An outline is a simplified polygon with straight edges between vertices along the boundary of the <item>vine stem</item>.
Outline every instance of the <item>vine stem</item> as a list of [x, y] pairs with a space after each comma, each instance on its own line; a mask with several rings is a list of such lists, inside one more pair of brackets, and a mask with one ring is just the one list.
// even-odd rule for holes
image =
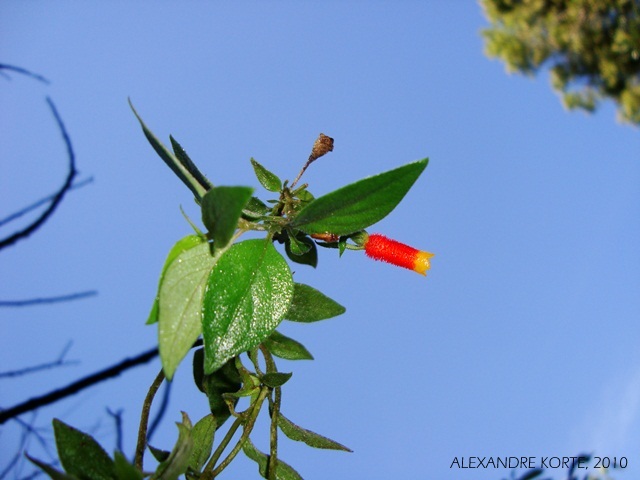
[[149, 389], [144, 401], [141, 414], [134, 464], [140, 471], [143, 471], [143, 458], [146, 445], [148, 424], [150, 409], [154, 398], [165, 377], [163, 370], [160, 370]]
[[221, 463], [212, 471], [208, 470], [213, 466], [210, 461], [207, 465], [201, 477], [202, 480], [209, 480], [213, 479], [227, 467], [239, 452], [253, 429], [255, 425], [256, 420], [261, 409], [262, 404], [269, 393], [270, 388], [264, 385], [261, 389], [259, 394], [252, 406], [249, 415], [243, 428], [243, 432], [240, 438], [234, 447]]
[[[281, 399], [281, 387], [274, 387], [274, 399], [269, 398], [271, 414], [270, 433], [270, 452], [268, 464], [267, 475], [268, 480], [276, 480], [278, 438], [277, 423], [280, 409]], [[259, 348], [264, 356], [268, 374], [277, 372], [277, 368], [273, 357], [267, 348], [262, 343]]]

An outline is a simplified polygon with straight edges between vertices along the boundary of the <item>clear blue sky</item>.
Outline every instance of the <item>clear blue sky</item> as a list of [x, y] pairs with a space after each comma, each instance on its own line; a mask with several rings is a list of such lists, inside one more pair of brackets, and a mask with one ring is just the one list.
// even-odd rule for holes
[[[66, 174], [66, 151], [43, 98], [52, 96], [71, 136], [82, 178], [93, 177], [94, 183], [70, 194], [52, 220], [32, 238], [0, 254], [0, 300], [17, 299], [98, 289], [98, 297], [55, 306], [0, 310], [0, 371], [53, 360], [71, 339], [70, 357], [81, 364], [18, 379], [0, 380], [0, 406], [7, 407], [154, 346], [156, 329], [144, 325], [164, 259], [173, 242], [191, 232], [178, 207], [198, 217], [191, 195], [152, 152], [126, 103], [129, 96], [147, 123], [161, 139], [173, 134], [215, 184], [256, 186], [249, 160], [252, 156], [284, 178], [294, 178], [320, 131], [335, 138], [335, 151], [312, 166], [305, 176], [316, 196], [363, 177], [429, 156], [430, 165], [400, 206], [372, 229], [436, 254], [427, 278], [367, 259], [362, 253], [322, 250], [317, 270], [295, 265], [295, 280], [315, 286], [347, 307], [346, 315], [314, 325], [284, 324], [280, 330], [304, 343], [315, 356], [315, 362], [280, 362], [281, 369], [295, 372], [284, 393], [283, 412], [295, 422], [351, 446], [353, 454], [318, 451], [283, 440], [279, 452], [307, 479], [502, 479], [509, 470], [450, 470], [455, 456], [570, 456], [582, 452], [629, 458], [629, 469], [614, 476], [624, 480], [640, 475], [640, 325], [640, 154], [639, 130], [616, 123], [614, 106], [607, 104], [595, 115], [565, 112], [544, 74], [536, 79], [506, 75], [502, 64], [484, 57], [479, 32], [486, 22], [475, 2], [419, 2], [254, 2], [237, 5], [220, 2], [3, 2], [0, 6], [0, 62], [26, 67], [51, 79], [49, 87], [19, 75], [0, 79], [0, 129], [3, 147], [0, 218], [57, 189]], [[46, 428], [53, 416], [95, 434], [109, 452], [115, 445], [114, 428], [104, 409], [124, 409], [125, 454], [132, 455], [140, 404], [160, 365], [156, 362], [39, 412], [34, 424]], [[192, 384], [188, 363], [179, 369], [165, 423], [153, 443], [167, 449], [173, 444], [180, 409], [196, 420], [207, 412], [207, 402]], [[10, 460], [21, 431], [14, 422], [0, 432], [0, 469]], [[255, 478], [255, 463], [241, 458], [225, 478]], [[33, 440], [28, 450], [48, 461], [49, 457]], [[3, 238], [20, 225], [2, 229]], [[266, 448], [265, 432], [256, 442]]]

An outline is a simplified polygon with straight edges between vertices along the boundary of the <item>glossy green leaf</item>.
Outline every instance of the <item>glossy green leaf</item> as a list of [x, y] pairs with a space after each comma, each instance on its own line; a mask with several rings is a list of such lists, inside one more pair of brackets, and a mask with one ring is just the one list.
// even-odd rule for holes
[[427, 165], [429, 159], [424, 159], [353, 183], [321, 197], [311, 202], [300, 211], [292, 222], [292, 226], [308, 234], [323, 233], [331, 233], [339, 235], [346, 235], [363, 229], [379, 221], [390, 213], [402, 199]]
[[32, 457], [25, 453], [26, 458], [31, 462], [42, 470], [53, 480], [77, 480], [77, 477], [72, 476], [60, 471], [56, 469], [52, 466]]
[[212, 183], [203, 175], [192, 161], [182, 146], [170, 135], [170, 141], [172, 145], [172, 148], [176, 157], [185, 168], [192, 174], [199, 184], [206, 188], [207, 190], [213, 187]]
[[[259, 465], [259, 474], [264, 478], [267, 478], [267, 473], [269, 457], [267, 455], [256, 448], [248, 437], [242, 447], [244, 454]], [[290, 466], [284, 462], [278, 459], [276, 469], [276, 480], [303, 480], [301, 476]]]
[[210, 411], [216, 422], [216, 429], [221, 427], [231, 415], [223, 394], [224, 395], [237, 392], [242, 386], [241, 380], [233, 359], [230, 360], [212, 374], [208, 375], [204, 375], [204, 349], [198, 349], [194, 354], [194, 376], [195, 382], [199, 389], [206, 394], [209, 402]]
[[188, 170], [172, 152], [163, 145], [147, 127], [129, 100], [129, 105], [140, 124], [143, 130], [145, 136], [153, 148], [160, 157], [193, 193], [197, 201], [200, 201], [210, 186], [200, 184], [194, 173]]
[[313, 357], [309, 351], [300, 343], [276, 331], [274, 331], [263, 343], [270, 353], [278, 357], [289, 360], [301, 360], [305, 359], [312, 360]]
[[244, 216], [250, 219], [257, 219], [270, 213], [271, 209], [265, 205], [262, 201], [257, 198], [252, 196], [249, 200], [245, 206], [243, 210], [243, 216]]
[[268, 337], [280, 322], [289, 307], [293, 293], [293, 280], [287, 263], [281, 255], [277, 252], [269, 239], [263, 240], [248, 240], [235, 244], [223, 253], [210, 274], [204, 298], [202, 323], [205, 349], [205, 372], [210, 373], [216, 370], [235, 355], [255, 347]]
[[251, 162], [256, 176], [259, 181], [264, 188], [270, 191], [275, 192], [279, 192], [282, 188], [282, 182], [279, 177], [274, 174], [259, 163], [255, 159], [251, 158]]
[[114, 458], [114, 464], [115, 478], [118, 480], [142, 480], [143, 476], [142, 472], [137, 469], [134, 465], [132, 465], [120, 451], [116, 451]]
[[158, 332], [160, 355], [165, 374], [170, 381], [176, 369], [201, 333], [202, 301], [207, 280], [217, 258], [211, 256], [208, 243], [202, 243], [192, 248], [181, 252], [168, 267], [160, 287]]
[[168, 458], [159, 465], [155, 473], [151, 476], [151, 480], [176, 480], [187, 471], [194, 446], [193, 438], [191, 433], [192, 429], [192, 425], [190, 420], [186, 413], [182, 411], [182, 422], [176, 422], [178, 428], [179, 434], [177, 441]]
[[102, 448], [91, 436], [63, 423], [57, 419], [53, 419], [53, 425], [57, 449], [61, 464], [67, 473], [81, 479], [104, 480], [112, 480], [114, 476], [114, 462]]
[[202, 200], [202, 216], [203, 222], [209, 231], [210, 235], [214, 242], [214, 249], [220, 249], [226, 247], [232, 239], [242, 213], [243, 209], [251, 197], [253, 189], [246, 187], [234, 187], [223, 186], [213, 188], [207, 193]]
[[310, 446], [316, 448], [338, 450], [352, 452], [352, 450], [345, 446], [328, 438], [311, 431], [303, 428], [295, 424], [289, 420], [280, 413], [278, 420], [278, 426], [285, 435], [289, 438], [296, 441], [301, 441]]
[[155, 299], [149, 316], [147, 320], [146, 324], [152, 324], [158, 322], [159, 306], [159, 294], [160, 286], [162, 283], [166, 272], [169, 266], [180, 254], [206, 241], [205, 239], [197, 235], [190, 235], [183, 238], [174, 245], [170, 251], [166, 259], [160, 276], [159, 283], [158, 292]]
[[299, 237], [296, 239], [298, 243], [302, 243], [309, 247], [307, 251], [303, 253], [298, 248], [295, 253], [293, 250], [299, 245], [294, 246], [290, 239], [292, 238], [287, 236], [285, 243], [285, 251], [289, 259], [296, 263], [309, 265], [315, 268], [317, 266], [318, 256], [316, 244], [308, 237]]
[[264, 384], [272, 388], [279, 387], [285, 384], [291, 377], [293, 373], [275, 372], [271, 372], [263, 375], [261, 378]]
[[293, 321], [306, 323], [313, 322], [330, 318], [340, 315], [346, 311], [344, 307], [317, 290], [305, 284], [295, 283], [293, 298], [289, 308], [284, 318]]
[[193, 448], [189, 462], [189, 467], [198, 473], [211, 455], [216, 427], [216, 419], [210, 414], [204, 417], [194, 425], [191, 434], [193, 441]]

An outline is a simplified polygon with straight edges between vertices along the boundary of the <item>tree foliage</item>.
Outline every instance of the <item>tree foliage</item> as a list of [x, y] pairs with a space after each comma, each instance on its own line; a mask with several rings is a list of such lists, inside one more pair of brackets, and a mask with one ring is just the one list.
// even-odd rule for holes
[[482, 32], [485, 39], [486, 55], [505, 61], [507, 70], [535, 75], [542, 67], [550, 66], [552, 86], [562, 95], [565, 106], [570, 109], [580, 108], [593, 112], [600, 100], [609, 98], [617, 102], [619, 118], [624, 122], [640, 125], [640, 0], [480, 0], [491, 25]]

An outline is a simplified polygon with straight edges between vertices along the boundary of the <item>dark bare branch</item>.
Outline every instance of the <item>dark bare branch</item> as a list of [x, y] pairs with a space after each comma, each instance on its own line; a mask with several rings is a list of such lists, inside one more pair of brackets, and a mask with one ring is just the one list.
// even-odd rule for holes
[[0, 301], [0, 307], [18, 307], [31, 306], [45, 304], [50, 304], [69, 301], [86, 298], [97, 295], [97, 291], [93, 290], [86, 291], [51, 297], [44, 297], [20, 300]]
[[30, 71], [21, 67], [14, 66], [5, 64], [0, 64], [0, 70], [7, 70], [22, 74], [46, 84], [50, 84], [51, 82], [43, 76]]
[[23, 229], [0, 241], [0, 249], [10, 246], [22, 239], [26, 238], [40, 228], [54, 212], [63, 199], [65, 195], [70, 188], [76, 174], [75, 157], [69, 136], [64, 125], [52, 100], [47, 96], [47, 102], [57, 123], [66, 146], [68, 157], [68, 173], [65, 182], [59, 190], [53, 197], [49, 206], [35, 221]]
[[65, 387], [53, 391], [41, 396], [30, 399], [22, 403], [0, 411], [0, 425], [11, 419], [27, 412], [32, 411], [55, 402], [108, 379], [119, 375], [123, 372], [129, 369], [148, 362], [158, 356], [158, 349], [154, 348], [132, 358], [128, 358], [117, 364], [76, 381]]
[[[52, 194], [31, 204], [24, 208], [9, 215], [3, 219], [0, 219], [0, 227], [11, 222], [37, 208], [53, 200], [56, 194]], [[68, 190], [70, 191], [81, 188], [90, 183], [93, 182], [93, 177], [90, 177], [79, 182], [73, 184]]]

